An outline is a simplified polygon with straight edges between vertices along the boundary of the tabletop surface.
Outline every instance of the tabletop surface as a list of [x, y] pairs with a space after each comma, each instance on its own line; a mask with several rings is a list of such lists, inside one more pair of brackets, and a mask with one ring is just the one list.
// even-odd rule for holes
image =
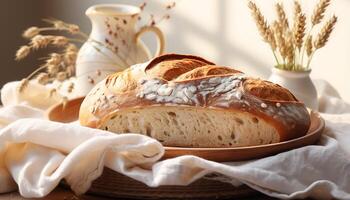
[[[65, 189], [60, 187], [58, 187], [52, 192], [47, 196], [43, 198], [37, 198], [34, 200], [39, 200], [43, 199], [48, 200], [109, 200], [113, 198], [110, 198], [102, 197], [91, 195], [87, 195], [77, 196], [70, 190]], [[18, 192], [14, 192], [10, 193], [2, 194], [0, 196], [0, 200], [25, 200], [26, 198], [21, 197]], [[253, 197], [247, 198], [239, 198], [242, 200], [273, 200], [276, 198], [269, 197], [262, 194]]]

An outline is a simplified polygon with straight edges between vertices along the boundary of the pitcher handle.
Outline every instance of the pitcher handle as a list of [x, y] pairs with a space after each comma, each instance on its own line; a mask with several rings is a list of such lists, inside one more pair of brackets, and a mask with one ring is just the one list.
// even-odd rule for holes
[[163, 33], [158, 27], [152, 26], [144, 26], [146, 27], [142, 27], [136, 34], [136, 42], [141, 36], [141, 35], [147, 32], [151, 32], [155, 33], [155, 34], [157, 38], [158, 45], [157, 46], [157, 50], [154, 57], [162, 55], [164, 51], [165, 41]]

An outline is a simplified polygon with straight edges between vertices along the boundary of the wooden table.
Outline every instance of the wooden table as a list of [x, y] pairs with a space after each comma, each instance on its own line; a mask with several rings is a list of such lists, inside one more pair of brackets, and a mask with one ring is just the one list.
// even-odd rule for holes
[[[87, 195], [77, 196], [70, 190], [65, 189], [60, 187], [58, 187], [46, 197], [37, 199], [37, 198], [34, 200], [39, 200], [43, 199], [48, 200], [109, 200], [112, 198], [108, 198], [91, 195]], [[21, 197], [18, 192], [11, 192], [13, 193], [9, 193], [0, 195], [0, 200], [25, 200], [26, 198]], [[257, 194], [259, 195], [249, 198], [245, 198], [241, 200], [273, 200], [276, 198], [269, 197], [262, 194]]]
[[[79, 199], [88, 200], [103, 200], [110, 199], [106, 198], [93, 196], [88, 195], [76, 196], [72, 191], [64, 189], [60, 187], [57, 188], [47, 196], [43, 198], [39, 198], [38, 200], [42, 199], [53, 200], [81, 200]], [[17, 192], [11, 192], [13, 193], [9, 193], [0, 195], [0, 200], [22, 200], [27, 199], [22, 197], [21, 197], [19, 193]]]

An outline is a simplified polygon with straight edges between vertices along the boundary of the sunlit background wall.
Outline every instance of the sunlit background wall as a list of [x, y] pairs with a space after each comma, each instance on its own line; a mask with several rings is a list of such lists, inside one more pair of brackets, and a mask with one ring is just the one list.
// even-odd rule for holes
[[[267, 78], [274, 64], [274, 60], [269, 48], [261, 39], [249, 13], [246, 0], [179, 0], [175, 8], [171, 13], [171, 19], [164, 22], [160, 25], [166, 36], [166, 51], [171, 52], [200, 55], [221, 65], [234, 66], [250, 74]], [[1, 0], [1, 9], [1, 59], [0, 84], [15, 79], [19, 79], [33, 69], [37, 63], [34, 58], [30, 58], [20, 63], [13, 62], [13, 57], [17, 47], [25, 42], [20, 36], [21, 32], [28, 26], [42, 24], [39, 18], [48, 17], [54, 17], [70, 22], [79, 24], [85, 32], [90, 32], [90, 22], [83, 13], [90, 5], [101, 3], [126, 3], [136, 5], [140, 4], [144, 1], [100, 0]], [[329, 81], [339, 92], [344, 99], [350, 102], [350, 83], [348, 82], [350, 73], [350, 0], [334, 0], [329, 10], [326, 17], [335, 14], [340, 18], [328, 44], [315, 55], [312, 64], [312, 77]], [[273, 6], [274, 0], [256, 0], [266, 17], [272, 20], [275, 16]], [[156, 14], [162, 9], [165, 1], [148, 1], [148, 12]], [[300, 0], [309, 16], [317, 0]], [[143, 38], [154, 50], [155, 40], [150, 33]], [[293, 1], [285, 0], [283, 2], [291, 16]]]

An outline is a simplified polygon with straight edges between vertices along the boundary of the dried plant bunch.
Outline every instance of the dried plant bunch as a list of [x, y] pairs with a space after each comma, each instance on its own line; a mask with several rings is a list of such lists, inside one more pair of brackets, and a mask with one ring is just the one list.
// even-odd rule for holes
[[[32, 26], [25, 30], [22, 35], [24, 38], [29, 40], [28, 44], [22, 46], [17, 50], [15, 58], [18, 61], [23, 59], [34, 51], [48, 47], [54, 47], [56, 50], [45, 58], [43, 64], [21, 81], [21, 83], [18, 88], [18, 92], [23, 92], [29, 83], [29, 80], [34, 79], [39, 83], [44, 85], [52, 83], [56, 81], [61, 82], [68, 81], [73, 77], [75, 77], [75, 70], [77, 55], [81, 44], [88, 42], [99, 52], [102, 52], [100, 48], [110, 48], [109, 43], [105, 41], [97, 41], [91, 38], [85, 33], [81, 31], [79, 26], [75, 24], [67, 23], [63, 21], [55, 19], [43, 19], [49, 26], [42, 27]], [[168, 11], [172, 10], [176, 4], [174, 1], [165, 5], [164, 8], [165, 13], [158, 16], [151, 14], [147, 21], [142, 23], [141, 27], [148, 26], [154, 26], [158, 25], [163, 21], [170, 18], [170, 15]], [[113, 53], [126, 63], [128, 53], [115, 51], [115, 49], [111, 49], [112, 53]], [[68, 94], [74, 91], [74, 83], [71, 81], [68, 86], [67, 90]], [[144, 2], [139, 6], [142, 12], [144, 11], [147, 4]], [[95, 82], [93, 77], [89, 77], [88, 84], [94, 84]], [[53, 88], [50, 92], [50, 96], [56, 93], [58, 88]], [[97, 69], [96, 76], [101, 76], [101, 72]], [[141, 21], [144, 17], [139, 15], [137, 20]], [[116, 31], [123, 31], [121, 27], [116, 27]], [[57, 33], [57, 35], [45, 34], [49, 31], [49, 33]], [[126, 40], [126, 38], [120, 38], [120, 40]], [[62, 97], [62, 100], [67, 99], [66, 97]], [[62, 83], [57, 86], [61, 87]], [[110, 62], [114, 62], [113, 58]], [[125, 37], [129, 37], [126, 34]]]
[[[45, 62], [29, 75], [23, 79], [18, 89], [19, 92], [23, 92], [27, 85], [30, 79], [36, 79], [38, 83], [45, 85], [51, 83], [56, 80], [62, 82], [69, 79], [75, 75], [75, 62], [77, 57], [78, 49], [75, 43], [86, 41], [87, 35], [81, 32], [78, 25], [66, 23], [62, 21], [53, 19], [45, 19], [44, 21], [48, 23], [48, 27], [31, 27], [24, 31], [22, 35], [25, 38], [29, 40], [28, 44], [21, 47], [16, 53], [16, 60], [21, 60], [28, 56], [31, 52], [51, 46], [58, 50], [54, 53], [50, 53], [48, 57], [44, 58]], [[63, 31], [70, 34], [72, 37], [68, 36], [54, 35], [45, 35], [45, 31]]]
[[[16, 53], [16, 60], [21, 60], [28, 56], [31, 52], [51, 46], [55, 47], [56, 51], [48, 55], [48, 57], [44, 58], [44, 63], [22, 80], [18, 87], [18, 92], [23, 93], [28, 85], [30, 79], [35, 79], [39, 84], [46, 85], [57, 81], [61, 83], [56, 88], [52, 88], [49, 93], [50, 97], [57, 93], [57, 91], [62, 85], [63, 81], [70, 81], [66, 92], [71, 93], [74, 91], [74, 82], [69, 80], [75, 76], [75, 68], [77, 56], [79, 48], [76, 46], [87, 41], [89, 38], [86, 33], [81, 32], [78, 25], [66, 23], [60, 20], [52, 19], [45, 19], [44, 21], [48, 23], [48, 27], [31, 27], [24, 31], [22, 36], [30, 41], [28, 44], [21, 47]], [[45, 35], [45, 31], [55, 31], [59, 33], [63, 32], [70, 36], [54, 35]], [[61, 96], [61, 101], [65, 104], [69, 99], [65, 96]]]
[[[293, 71], [306, 71], [310, 70], [310, 63], [315, 52], [326, 45], [337, 21], [337, 17], [333, 15], [332, 17], [325, 22], [320, 32], [316, 34], [314, 32], [314, 28], [322, 23], [327, 9], [331, 2], [331, 0], [320, 0], [316, 6], [310, 18], [310, 23], [308, 27], [306, 14], [303, 12], [302, 7], [299, 1], [295, 0], [294, 2], [293, 25], [291, 26], [291, 20], [288, 20], [284, 7], [282, 3], [276, 3], [275, 7], [277, 18], [272, 24], [272, 29], [258, 7], [254, 2], [249, 1], [248, 6], [251, 11], [252, 16], [261, 35], [264, 41], [270, 45], [270, 47], [274, 46], [276, 48], [271, 48], [276, 62], [276, 67], [281, 69]], [[307, 60], [303, 58], [307, 56]]]

